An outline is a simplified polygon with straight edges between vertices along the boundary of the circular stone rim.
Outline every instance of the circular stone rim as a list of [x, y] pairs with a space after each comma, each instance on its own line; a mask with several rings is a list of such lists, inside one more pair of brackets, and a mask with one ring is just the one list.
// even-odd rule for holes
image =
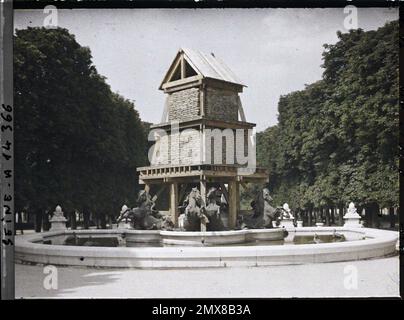
[[[313, 233], [329, 233], [335, 232], [356, 234], [367, 239], [366, 240], [313, 244], [266, 246], [217, 246], [195, 247], [184, 246], [164, 247], [85, 247], [41, 244], [36, 242], [59, 235], [84, 234], [100, 235], [136, 233], [140, 234], [157, 235], [164, 231], [149, 231], [118, 229], [102, 230], [70, 230], [52, 231], [16, 237], [15, 258], [17, 262], [23, 262], [58, 265], [116, 268], [143, 268], [147, 269], [160, 268], [196, 268], [205, 267], [260, 266], [316, 263], [358, 260], [388, 256], [396, 253], [396, 246], [399, 232], [366, 228], [340, 227], [302, 227], [300, 228], [287, 228], [287, 232], [296, 234]], [[256, 229], [251, 231], [259, 233], [267, 230]]]

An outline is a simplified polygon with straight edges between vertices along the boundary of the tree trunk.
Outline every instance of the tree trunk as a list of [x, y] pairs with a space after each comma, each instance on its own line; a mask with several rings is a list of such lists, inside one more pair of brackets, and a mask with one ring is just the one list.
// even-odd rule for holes
[[322, 208], [320, 208], [318, 212], [319, 221], [317, 221], [315, 222], [323, 223], [324, 211], [323, 213], [324, 209]]
[[45, 212], [43, 215], [43, 230], [45, 231], [49, 231], [50, 227], [49, 216], [48, 212]]
[[91, 214], [91, 218], [90, 220], [95, 224], [96, 228], [96, 229], [100, 229], [100, 214], [98, 212]]
[[83, 212], [83, 216], [84, 222], [83, 221], [84, 227], [84, 229], [89, 229], [90, 223], [89, 224], [90, 216], [90, 215], [88, 211], [84, 211], [86, 212]]
[[395, 208], [391, 207], [389, 209], [390, 224], [390, 228], [394, 229], [395, 227], [395, 220], [394, 209]]
[[101, 213], [100, 216], [100, 225], [101, 229], [106, 229], [106, 215], [105, 213]]
[[106, 227], [110, 229], [112, 229], [112, 220], [111, 215], [107, 215], [106, 218], [107, 218], [106, 221]]
[[377, 204], [373, 203], [370, 204], [366, 206], [365, 216], [367, 223], [367, 225], [372, 228], [373, 228], [377, 227], [378, 221], [378, 217], [379, 207]]
[[308, 226], [311, 226], [312, 224], [312, 211], [311, 209], [307, 211], [308, 221]]
[[73, 210], [70, 215], [70, 226], [72, 230], [76, 230], [77, 228], [76, 213], [76, 212], [77, 211]]
[[331, 220], [330, 218], [331, 222], [331, 225], [335, 225], [335, 209], [333, 206], [330, 210], [332, 211], [330, 211], [331, 215]]
[[331, 210], [327, 207], [323, 210], [325, 210], [325, 222], [326, 226], [330, 226], [330, 214], [329, 210]]
[[42, 209], [41, 211], [40, 209], [35, 212], [35, 232], [41, 232], [42, 230], [42, 214], [43, 216]]
[[376, 207], [377, 206], [373, 204], [371, 210], [372, 213], [371, 218], [371, 224], [372, 228], [377, 228], [379, 212], [379, 210], [378, 206]]
[[370, 206], [365, 206], [365, 219], [364, 219], [366, 223], [366, 227], [372, 227], [372, 211]]
[[343, 226], [344, 222], [343, 215], [344, 217], [344, 207], [342, 204], [339, 209], [339, 226]]

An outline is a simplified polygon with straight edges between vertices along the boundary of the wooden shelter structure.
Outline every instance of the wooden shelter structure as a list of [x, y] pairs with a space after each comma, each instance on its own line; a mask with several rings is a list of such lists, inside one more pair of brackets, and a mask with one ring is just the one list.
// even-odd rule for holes
[[149, 136], [156, 140], [153, 149], [149, 154], [151, 161], [150, 166], [138, 168], [139, 182], [149, 189], [151, 185], [169, 186], [169, 210], [176, 225], [178, 225], [179, 205], [188, 185], [198, 185], [201, 195], [205, 199], [207, 188], [211, 185], [219, 185], [228, 204], [228, 222], [230, 230], [235, 227], [240, 204], [239, 193], [239, 185], [250, 182], [261, 183], [267, 182], [268, 174], [264, 169], [255, 167], [255, 137], [252, 129], [256, 125], [246, 121], [239, 95], [245, 86], [222, 61], [213, 54], [207, 54], [188, 49], [180, 49], [167, 72], [159, 88], [167, 95], [166, 101], [161, 123], [151, 126]]

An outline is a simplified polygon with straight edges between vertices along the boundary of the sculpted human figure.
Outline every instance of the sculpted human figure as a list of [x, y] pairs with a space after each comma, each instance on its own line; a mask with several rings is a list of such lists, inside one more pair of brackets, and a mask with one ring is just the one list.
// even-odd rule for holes
[[294, 217], [290, 208], [288, 204], [287, 203], [284, 203], [283, 207], [282, 205], [282, 219], [288, 219], [293, 220], [294, 218]]

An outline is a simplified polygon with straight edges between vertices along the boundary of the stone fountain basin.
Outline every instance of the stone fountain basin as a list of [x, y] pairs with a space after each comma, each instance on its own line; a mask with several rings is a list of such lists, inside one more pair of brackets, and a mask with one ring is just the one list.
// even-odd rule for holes
[[[159, 247], [95, 247], [56, 245], [49, 245], [38, 243], [47, 239], [55, 240], [64, 238], [68, 235], [86, 236], [90, 235], [100, 237], [123, 236], [152, 243], [158, 241], [160, 234], [167, 231], [150, 231], [115, 229], [107, 230], [68, 230], [54, 231], [20, 236], [16, 236], [15, 258], [17, 262], [75, 266], [137, 268], [178, 268], [252, 266], [282, 265], [347, 261], [374, 258], [395, 254], [398, 237], [398, 232], [366, 228], [338, 227], [304, 227], [300, 228], [288, 228], [289, 236], [296, 234], [314, 235], [329, 234], [335, 231], [344, 235], [348, 241], [329, 243], [292, 245], [220, 246], [192, 247], [187, 246]], [[234, 236], [256, 237], [267, 236], [271, 233], [271, 229], [253, 230], [227, 231], [230, 238]], [[177, 232], [173, 239], [182, 242], [182, 232]], [[215, 232], [215, 237], [219, 239], [221, 235]], [[191, 235], [197, 238], [201, 235]]]
[[277, 240], [283, 240], [285, 236], [283, 228], [276, 228], [272, 229], [258, 229], [229, 231], [201, 232], [171, 231], [161, 231], [160, 236], [163, 244], [170, 245], [200, 246], [215, 246], [235, 244], [241, 244], [258, 240], [264, 240], [268, 241]]

